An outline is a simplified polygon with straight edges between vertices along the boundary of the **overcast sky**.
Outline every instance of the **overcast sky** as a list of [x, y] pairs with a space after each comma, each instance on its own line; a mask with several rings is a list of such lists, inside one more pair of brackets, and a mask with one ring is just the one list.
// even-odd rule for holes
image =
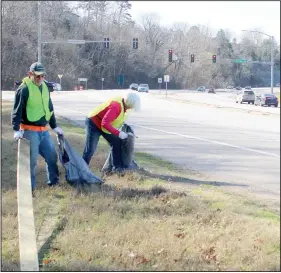
[[194, 25], [200, 24], [203, 25], [208, 25], [212, 30], [212, 34], [214, 37], [219, 29], [228, 29], [232, 34], [232, 38], [240, 38], [242, 29], [258, 29], [266, 34], [273, 35], [279, 45], [280, 45], [280, 2], [278, 1], [223, 1], [196, 1], [198, 2], [190, 1], [131, 1], [132, 7], [131, 11], [132, 19], [138, 22], [141, 15], [145, 13], [157, 13], [160, 17], [160, 24], [163, 25], [169, 26], [176, 22], [185, 22]]

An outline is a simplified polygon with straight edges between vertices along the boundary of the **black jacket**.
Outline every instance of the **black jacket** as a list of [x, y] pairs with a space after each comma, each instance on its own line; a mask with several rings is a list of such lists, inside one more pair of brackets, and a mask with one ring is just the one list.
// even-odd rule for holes
[[[27, 86], [23, 84], [23, 86], [17, 89], [14, 100], [14, 105], [12, 113], [11, 121], [13, 126], [13, 130], [18, 131], [20, 128], [20, 123], [28, 125], [42, 126], [46, 126], [49, 122], [50, 127], [53, 129], [57, 127], [56, 123], [55, 114], [53, 113], [48, 123], [44, 116], [39, 120], [35, 122], [32, 122], [28, 121], [26, 111], [27, 101], [29, 97], [29, 91]], [[50, 111], [54, 111], [52, 102], [50, 97], [49, 101], [49, 107]], [[39, 89], [42, 93], [42, 84], [39, 88]], [[50, 92], [49, 95], [50, 96]]]

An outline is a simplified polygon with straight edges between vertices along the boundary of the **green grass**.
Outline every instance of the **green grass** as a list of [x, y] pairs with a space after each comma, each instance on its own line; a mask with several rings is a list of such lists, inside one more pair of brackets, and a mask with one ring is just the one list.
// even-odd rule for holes
[[[43, 235], [47, 236], [38, 248], [41, 271], [227, 271], [280, 271], [280, 217], [270, 208], [249, 196], [243, 196], [225, 191], [213, 185], [189, 185], [190, 170], [183, 170], [168, 162], [144, 153], [135, 153], [135, 159], [139, 166], [148, 168], [148, 171], [129, 173], [122, 177], [114, 176], [105, 177], [105, 183], [100, 190], [94, 187], [79, 192], [64, 181], [64, 168], [59, 164], [61, 175], [61, 186], [53, 189], [47, 188], [45, 184], [45, 168], [43, 158], [39, 160], [37, 173], [38, 189], [33, 203], [37, 238]], [[16, 167], [15, 156], [17, 149], [16, 144], [8, 138], [12, 131], [3, 130], [4, 143], [2, 153], [3, 171], [2, 218], [2, 271], [19, 271], [19, 254], [17, 221], [16, 178]], [[72, 145], [81, 153], [84, 143], [84, 129], [78, 128], [66, 120], [58, 119], [58, 123], [63, 129]], [[97, 151], [90, 165], [91, 170], [98, 175], [109, 151], [107, 143], [101, 138]], [[2, 112], [3, 127], [7, 128], [10, 121], [9, 105], [4, 105]], [[185, 184], [179, 182], [184, 179]]]

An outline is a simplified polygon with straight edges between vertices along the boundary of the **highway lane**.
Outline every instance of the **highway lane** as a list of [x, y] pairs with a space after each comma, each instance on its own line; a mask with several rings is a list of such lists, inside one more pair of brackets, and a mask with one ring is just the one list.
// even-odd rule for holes
[[[203, 104], [207, 106], [232, 108], [233, 110], [251, 112], [266, 114], [273, 114], [280, 115], [280, 103], [278, 108], [272, 107], [263, 107], [252, 105], [246, 103], [240, 104], [236, 103], [236, 95], [237, 91], [219, 91], [215, 94], [203, 92], [199, 92], [188, 90], [168, 90], [167, 94], [167, 98], [171, 99], [180, 100], [184, 100], [190, 102], [199, 103]], [[166, 98], [166, 90], [152, 90], [151, 93], [155, 96]], [[270, 90], [264, 89], [253, 89], [254, 92], [260, 93], [270, 93]]]
[[[136, 141], [136, 150], [149, 153], [171, 161], [182, 166], [199, 172], [209, 179], [234, 185], [238, 185], [242, 188], [280, 195], [280, 116], [274, 115], [265, 116], [252, 114], [244, 112], [230, 111], [225, 108], [215, 108], [172, 101], [144, 93], [140, 95], [142, 99], [142, 112], [130, 115], [128, 122], [134, 124], [136, 133], [139, 137]], [[114, 91], [56, 92], [52, 94], [56, 115], [64, 116], [73, 120], [83, 126], [86, 114], [94, 107], [114, 94], [126, 93], [127, 91], [114, 90]]]

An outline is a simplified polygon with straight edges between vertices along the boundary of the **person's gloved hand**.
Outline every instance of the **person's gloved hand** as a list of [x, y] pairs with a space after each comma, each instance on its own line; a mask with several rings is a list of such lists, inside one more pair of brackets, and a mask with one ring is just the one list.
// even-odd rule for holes
[[122, 131], [120, 131], [119, 136], [120, 140], [121, 138], [122, 140], [127, 138], [128, 136], [128, 134]]
[[57, 134], [62, 135], [63, 135], [63, 130], [59, 127], [57, 127], [53, 129]]
[[22, 131], [15, 131], [14, 134], [14, 138], [16, 141], [23, 138], [23, 136], [24, 132]]

